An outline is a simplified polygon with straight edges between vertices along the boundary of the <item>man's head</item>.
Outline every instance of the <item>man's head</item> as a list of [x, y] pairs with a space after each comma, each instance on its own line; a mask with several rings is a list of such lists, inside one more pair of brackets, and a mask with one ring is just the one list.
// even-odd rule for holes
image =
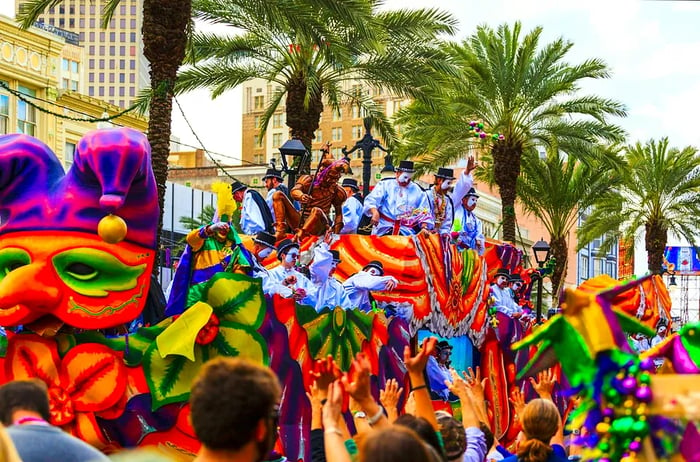
[[440, 432], [444, 443], [445, 453], [448, 462], [453, 461], [462, 461], [465, 452], [467, 448], [467, 444], [466, 433], [463, 424], [455, 419], [452, 415], [444, 411], [437, 411], [436, 416]]
[[396, 169], [396, 179], [400, 186], [405, 187], [409, 184], [412, 178], [415, 171], [414, 168], [414, 164], [412, 161], [402, 160], [399, 165]]
[[512, 292], [518, 293], [522, 287], [524, 283], [524, 282], [520, 275], [516, 273], [512, 274], [511, 274], [508, 280], [510, 288], [514, 291]]
[[467, 194], [462, 198], [462, 206], [467, 210], [471, 212], [475, 209], [479, 196], [476, 192], [474, 188], [471, 188]]
[[263, 181], [267, 190], [270, 190], [278, 187], [282, 183], [283, 179], [280, 172], [275, 169], [271, 168], [266, 170], [266, 174], [263, 178]]
[[50, 417], [48, 391], [46, 385], [41, 380], [19, 380], [12, 381], [0, 386], [0, 420], [4, 426], [12, 425], [14, 421], [14, 416], [16, 412], [21, 411], [35, 413], [43, 419], [49, 421]]
[[283, 266], [287, 269], [293, 268], [296, 264], [299, 258], [299, 245], [295, 242], [290, 239], [283, 239], [279, 244], [277, 248], [277, 258], [281, 261]]
[[232, 195], [235, 201], [239, 203], [243, 201], [244, 196], [247, 186], [239, 181], [235, 181], [231, 184], [232, 190], [231, 188]]
[[249, 445], [256, 448], [256, 460], [262, 460], [272, 448], [275, 440], [281, 390], [278, 380], [274, 373], [268, 368], [240, 358], [220, 357], [206, 363], [193, 382], [190, 399], [192, 425], [198, 438], [208, 450], [233, 452], [237, 452]]
[[330, 274], [334, 272], [337, 267], [337, 266], [341, 261], [340, 256], [340, 252], [337, 250], [330, 250], [330, 252], [332, 256], [332, 264]]
[[494, 283], [501, 289], [505, 288], [508, 283], [510, 277], [510, 273], [506, 268], [498, 269], [494, 277]]
[[436, 358], [439, 364], [445, 365], [449, 365], [453, 347], [446, 341], [442, 340], [436, 344], [435, 350]]
[[662, 323], [660, 323], [657, 327], [657, 335], [661, 337], [667, 336], [666, 335], [668, 330], [666, 324]]
[[435, 191], [438, 193], [443, 194], [447, 193], [455, 179], [454, 177], [453, 170], [448, 168], [439, 168], [437, 173], [435, 175]]
[[261, 231], [257, 233], [253, 239], [254, 246], [253, 247], [253, 253], [259, 261], [260, 261], [270, 255], [275, 249], [275, 236], [265, 231]]
[[349, 197], [359, 192], [359, 187], [356, 179], [352, 178], [345, 178], [342, 182], [342, 186], [346, 192], [347, 196]]
[[363, 271], [374, 276], [383, 276], [384, 274], [383, 264], [379, 261], [370, 261], [363, 269]]

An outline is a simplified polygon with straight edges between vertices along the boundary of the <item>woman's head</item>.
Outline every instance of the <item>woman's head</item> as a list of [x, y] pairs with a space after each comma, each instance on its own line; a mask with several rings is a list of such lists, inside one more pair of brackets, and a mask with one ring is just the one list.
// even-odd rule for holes
[[546, 461], [552, 451], [550, 445], [550, 441], [557, 431], [561, 422], [561, 418], [559, 412], [554, 403], [548, 400], [536, 399], [529, 402], [525, 407], [520, 416], [526, 441], [521, 444], [518, 453], [519, 461], [526, 462], [542, 462]]
[[403, 414], [393, 423], [397, 426], [401, 426], [406, 427], [414, 431], [419, 436], [422, 441], [432, 447], [439, 458], [444, 460], [443, 450], [435, 430], [430, 422], [424, 418], [415, 416], [410, 414]]
[[428, 449], [416, 432], [404, 426], [395, 425], [386, 428], [366, 433], [360, 441], [359, 450], [359, 462], [432, 462]]

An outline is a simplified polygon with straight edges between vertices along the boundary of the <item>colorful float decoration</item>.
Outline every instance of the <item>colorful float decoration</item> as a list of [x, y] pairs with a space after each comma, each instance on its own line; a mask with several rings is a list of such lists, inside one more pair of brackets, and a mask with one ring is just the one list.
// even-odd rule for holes
[[[509, 318], [490, 323], [488, 303], [490, 281], [499, 267], [520, 273], [529, 282], [529, 272], [521, 267], [522, 253], [512, 246], [489, 242], [483, 256], [469, 249], [459, 249], [438, 235], [396, 236], [383, 237], [344, 235], [331, 245], [342, 255], [336, 275], [342, 281], [375, 259], [382, 262], [386, 273], [401, 281], [395, 292], [375, 294], [378, 310], [367, 312], [337, 308], [317, 311], [288, 299], [263, 296], [260, 280], [221, 270], [202, 285], [201, 298], [187, 310], [131, 332], [126, 329], [144, 310], [154, 263], [158, 211], [156, 185], [151, 168], [150, 149], [144, 135], [128, 128], [97, 130], [86, 135], [77, 146], [74, 163], [65, 174], [56, 156], [40, 141], [22, 134], [0, 136], [0, 325], [6, 328], [7, 349], [0, 361], [0, 382], [28, 378], [42, 379], [49, 387], [52, 422], [107, 452], [143, 445], [154, 445], [187, 455], [195, 454], [200, 446], [188, 421], [189, 382], [206, 360], [218, 356], [241, 356], [269, 365], [277, 374], [283, 387], [278, 450], [294, 461], [308, 458], [310, 407], [305, 397], [315, 361], [331, 355], [344, 371], [359, 351], [371, 357], [375, 392], [389, 377], [405, 383], [406, 371], [401, 359], [404, 347], [424, 328], [446, 338], [465, 335], [481, 354], [481, 368], [490, 379], [487, 396], [497, 411], [496, 436], [507, 443], [518, 431], [508, 399], [511, 388], [519, 386], [518, 365], [529, 363], [531, 370], [553, 362], [556, 343], [540, 348], [535, 355], [514, 353], [505, 347], [528, 332], [517, 331]], [[652, 327], [668, 297], [657, 282], [636, 281], [633, 290], [617, 291], [613, 304]], [[584, 328], [589, 319], [574, 324], [553, 320], [520, 345], [531, 346], [554, 332], [571, 332]], [[595, 373], [595, 357], [576, 365], [571, 384], [580, 386], [581, 378]], [[630, 355], [616, 331], [605, 345]], [[316, 237], [303, 241], [302, 251], [310, 249]], [[561, 363], [568, 377], [572, 365]], [[613, 315], [598, 315], [598, 319], [613, 320]], [[474, 133], [485, 133], [477, 124]], [[587, 343], [578, 344], [583, 352]]]

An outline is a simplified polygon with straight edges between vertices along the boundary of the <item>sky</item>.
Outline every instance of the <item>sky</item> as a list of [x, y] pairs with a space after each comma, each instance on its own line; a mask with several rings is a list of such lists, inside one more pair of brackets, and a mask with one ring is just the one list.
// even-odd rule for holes
[[[451, 13], [459, 22], [456, 40], [461, 40], [472, 34], [478, 25], [485, 24], [495, 28], [500, 24], [522, 21], [524, 33], [540, 25], [543, 29], [541, 43], [547, 43], [561, 36], [574, 43], [567, 60], [574, 64], [593, 57], [605, 60], [611, 71], [610, 79], [584, 82], [582, 92], [615, 99], [627, 105], [628, 117], [614, 120], [628, 132], [630, 141], [644, 141], [668, 136], [671, 146], [682, 147], [689, 145], [700, 147], [700, 134], [697, 111], [700, 106], [700, 26], [700, 1], [589, 0], [585, 1], [557, 0], [493, 0], [478, 2], [471, 0], [385, 0], [384, 9], [436, 7]], [[185, 143], [216, 153], [227, 164], [236, 164], [241, 155], [241, 123], [242, 101], [240, 88], [212, 100], [206, 89], [177, 97], [185, 117], [175, 104], [173, 108], [173, 135]], [[0, 4], [0, 14], [12, 16], [13, 1], [3, 0]], [[197, 137], [187, 125], [185, 118], [189, 121]]]

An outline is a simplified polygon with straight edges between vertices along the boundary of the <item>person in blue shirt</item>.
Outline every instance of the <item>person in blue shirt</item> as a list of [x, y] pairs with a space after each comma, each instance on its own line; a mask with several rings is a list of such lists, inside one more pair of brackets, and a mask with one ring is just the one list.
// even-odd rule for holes
[[566, 462], [567, 458], [554, 451], [550, 443], [562, 424], [560, 414], [555, 404], [551, 400], [539, 399], [530, 400], [519, 416], [522, 424], [524, 439], [520, 444], [516, 455], [505, 458], [502, 462]]

